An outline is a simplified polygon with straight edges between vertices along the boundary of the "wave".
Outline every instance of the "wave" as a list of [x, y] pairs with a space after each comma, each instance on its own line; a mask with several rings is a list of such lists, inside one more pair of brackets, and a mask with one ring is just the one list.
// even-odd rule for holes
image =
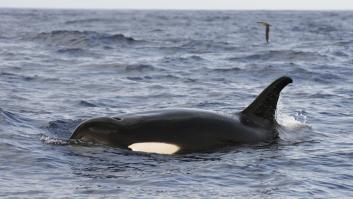
[[93, 31], [88, 31], [66, 30], [57, 30], [49, 32], [43, 32], [36, 35], [33, 39], [41, 42], [50, 46], [56, 46], [65, 47], [71, 49], [83, 49], [89, 47], [94, 47], [99, 46], [108, 47], [114, 45], [127, 45], [135, 43], [139, 41], [131, 37], [126, 36], [122, 34], [115, 34], [101, 33]]
[[348, 47], [352, 46], [353, 42], [353, 40], [349, 38], [348, 39], [335, 42], [336, 43], [332, 43], [335, 45], [344, 47]]
[[115, 68], [124, 72], [130, 73], [139, 72], [148, 72], [157, 71], [164, 72], [165, 70], [165, 69], [148, 64], [138, 64], [140, 63], [135, 64], [131, 64], [113, 63], [104, 63], [102, 64], [96, 64], [82, 65], [85, 67], [95, 67], [106, 68], [104, 67], [111, 68]]
[[333, 73], [330, 69], [325, 69], [326, 65], [318, 65], [318, 68], [316, 69], [311, 68], [299, 65], [294, 66], [296, 67], [289, 68], [289, 73], [294, 77], [292, 78], [301, 79], [310, 79], [315, 82], [318, 83], [329, 84], [333, 82], [339, 82], [346, 78], [345, 77], [341, 75]]
[[319, 25], [315, 24], [313, 25], [311, 24], [307, 26], [311, 28], [309, 28], [309, 32], [315, 33], [318, 34], [325, 34], [333, 32], [337, 32], [338, 30], [337, 28], [331, 25], [327, 24], [321, 24]]
[[96, 22], [100, 23], [115, 22], [115, 20], [113, 19], [96, 18], [95, 18], [90, 18], [86, 19], [83, 19], [69, 20], [64, 23], [67, 24], [77, 24], [90, 23], [94, 23]]
[[19, 127], [28, 127], [32, 128], [31, 123], [33, 123], [33, 120], [31, 119], [29, 119], [12, 112], [4, 110], [0, 108], [0, 124], [4, 124]]
[[153, 66], [148, 64], [131, 64], [129, 65], [124, 65], [123, 68], [126, 72], [133, 72], [135, 71], [139, 72], [146, 71], [152, 71], [156, 69], [157, 68]]
[[291, 29], [291, 31], [300, 32], [305, 32], [307, 31], [311, 33], [321, 34], [325, 34], [338, 31], [339, 30], [335, 27], [328, 24], [323, 24], [309, 23], [307, 24], [302, 24], [295, 26], [294, 25]]
[[203, 20], [207, 22], [212, 22], [219, 21], [223, 23], [226, 21], [228, 21], [232, 18], [229, 16], [220, 16], [214, 15], [216, 16], [205, 16], [207, 17]]
[[[179, 81], [180, 79], [184, 79], [180, 76], [171, 74], [162, 74], [144, 75], [139, 75], [141, 74], [134, 76], [127, 76], [126, 79], [133, 81], [149, 81], [153, 79], [156, 80], [174, 81]], [[159, 88], [164, 88], [164, 86], [162, 86]]]
[[62, 55], [70, 57], [83, 57], [100, 58], [101, 55], [92, 51], [88, 50], [89, 49], [78, 48], [74, 47], [74, 48], [69, 47], [69, 48], [64, 47], [57, 50], [55, 52]]
[[312, 99], [324, 99], [322, 98], [327, 99], [331, 99], [337, 97], [337, 94], [325, 93], [314, 93], [307, 96], [311, 97], [309, 98]]
[[81, 54], [85, 53], [85, 50], [80, 48], [65, 48], [57, 50], [58, 53], [60, 53], [67, 54], [65, 53], [72, 55]]
[[0, 72], [0, 76], [4, 77], [9, 80], [23, 81], [27, 82], [34, 81], [39, 81], [44, 82], [51, 81], [55, 81], [59, 80], [58, 78], [46, 77], [41, 76], [36, 74], [31, 76], [14, 73], [8, 72]]
[[85, 101], [86, 100], [81, 100], [79, 103], [80, 106], [89, 107], [99, 107], [97, 105], [91, 102]]
[[83, 120], [78, 120], [64, 119], [62, 120], [50, 121], [46, 127], [46, 128], [49, 132], [57, 137], [62, 138], [62, 137], [67, 138], [70, 136], [73, 131]]
[[260, 52], [256, 54], [245, 55], [247, 56], [234, 57], [227, 59], [230, 61], [239, 61], [244, 62], [257, 60], [266, 61], [284, 61], [284, 62], [301, 60], [302, 61], [307, 61], [327, 59], [325, 58], [327, 57], [316, 52], [309, 52], [290, 50], [270, 50], [272, 51]]
[[22, 123], [22, 121], [19, 116], [11, 112], [0, 109], [0, 121], [2, 122], [6, 122], [8, 124], [12, 124], [16, 125], [18, 123]]
[[181, 64], [179, 63], [186, 64], [190, 65], [188, 64], [202, 63], [206, 61], [203, 57], [195, 55], [190, 55], [192, 56], [166, 56], [162, 58], [162, 62], [170, 64], [170, 63], [172, 64], [176, 63]]
[[191, 40], [187, 42], [178, 47], [178, 49], [182, 50], [186, 50], [191, 53], [203, 53], [212, 52], [216, 50], [219, 51], [219, 50], [224, 51], [235, 51], [239, 49], [239, 47], [232, 44], [228, 42], [223, 41], [217, 42], [210, 40]]
[[219, 68], [215, 68], [209, 69], [216, 72], [226, 73], [229, 72], [237, 72], [242, 70], [241, 68], [237, 67], [221, 67]]

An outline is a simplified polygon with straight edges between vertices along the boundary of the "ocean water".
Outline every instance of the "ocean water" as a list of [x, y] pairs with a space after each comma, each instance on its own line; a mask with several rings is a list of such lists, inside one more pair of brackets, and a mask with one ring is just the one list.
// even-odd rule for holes
[[[353, 30], [353, 12], [223, 11], [156, 11], [28, 10], [0, 9], [0, 198], [233, 198], [353, 198], [353, 193]], [[282, 92], [277, 112], [277, 120], [283, 125], [278, 142], [268, 146], [232, 147], [208, 153], [197, 153], [171, 156], [154, 154], [136, 153], [105, 146], [68, 142], [74, 128], [85, 119], [101, 116], [117, 116], [124, 113], [166, 108], [197, 108], [231, 114], [241, 111], [271, 82], [282, 75], [288, 75], [295, 81]], [[255, 22], [264, 20], [272, 24], [269, 45], [265, 41], [263, 28]]]

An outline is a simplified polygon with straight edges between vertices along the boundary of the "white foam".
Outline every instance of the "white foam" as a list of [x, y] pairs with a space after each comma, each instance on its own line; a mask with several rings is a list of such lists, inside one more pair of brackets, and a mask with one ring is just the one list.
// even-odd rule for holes
[[306, 122], [307, 120], [305, 115], [299, 112], [295, 116], [291, 116], [286, 114], [280, 113], [277, 112], [276, 116], [277, 114], [276, 120], [277, 120], [279, 124], [293, 130], [296, 129], [306, 128], [310, 128], [310, 124], [309, 126]]
[[52, 138], [46, 135], [42, 135], [40, 139], [43, 143], [47, 144], [56, 145], [68, 145], [70, 142], [67, 140], [56, 138]]
[[180, 147], [174, 144], [165, 143], [155, 142], [143, 142], [141, 143], [135, 143], [128, 146], [132, 151], [145, 152], [151, 153], [166, 154], [173, 154], [180, 150]]

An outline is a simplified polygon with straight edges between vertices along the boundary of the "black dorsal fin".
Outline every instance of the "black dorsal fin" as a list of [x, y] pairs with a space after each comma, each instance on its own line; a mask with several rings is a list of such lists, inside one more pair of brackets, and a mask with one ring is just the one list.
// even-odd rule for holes
[[258, 95], [254, 101], [246, 108], [241, 112], [244, 115], [248, 117], [246, 118], [253, 119], [256, 121], [260, 120], [264, 120], [269, 121], [271, 125], [276, 123], [275, 118], [275, 113], [279, 96], [282, 89], [289, 84], [292, 83], [292, 79], [290, 77], [284, 76], [279, 78], [272, 83]]

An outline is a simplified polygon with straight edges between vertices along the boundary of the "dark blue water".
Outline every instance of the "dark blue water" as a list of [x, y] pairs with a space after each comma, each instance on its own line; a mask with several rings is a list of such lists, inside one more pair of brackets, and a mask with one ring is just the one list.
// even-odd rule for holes
[[[1, 9], [0, 17], [0, 198], [11, 198], [187, 198], [353, 198], [353, 69], [353, 12], [321, 12], [159, 11], [103, 11], [23, 10]], [[130, 152], [110, 147], [67, 142], [72, 130], [84, 119], [99, 116], [116, 116], [123, 113], [165, 108], [198, 108], [232, 114], [245, 108], [263, 88], [283, 74], [294, 78], [294, 83], [283, 91], [277, 113], [277, 119], [285, 128], [281, 130], [278, 142], [270, 146], [254, 147], [233, 147], [213, 152], [171, 156]], [[266, 20], [272, 24], [270, 43], [266, 44], [264, 37], [264, 28], [255, 22]]]

